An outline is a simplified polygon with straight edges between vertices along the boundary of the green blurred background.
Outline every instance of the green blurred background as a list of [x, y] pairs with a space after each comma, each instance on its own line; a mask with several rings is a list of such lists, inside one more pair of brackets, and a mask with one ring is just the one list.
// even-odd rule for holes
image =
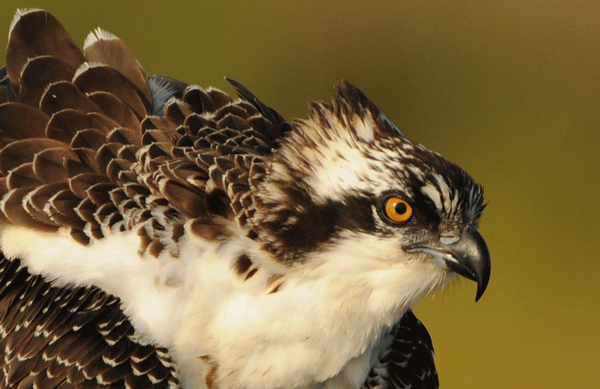
[[415, 310], [433, 336], [442, 388], [600, 388], [600, 273], [598, 269], [600, 241], [600, 1], [543, 1], [505, 0], [477, 1], [314, 1], [292, 2], [273, 1], [91, 2], [2, 0], [0, 27], [4, 41], [16, 7], [42, 7], [56, 15], [81, 45], [88, 32], [99, 25], [122, 38], [150, 74], [163, 74], [203, 86], [213, 86], [234, 92], [223, 79], [225, 75], [241, 82], [287, 118], [306, 117], [307, 99], [328, 100], [335, 82], [344, 77], [360, 87], [407, 135], [461, 165], [485, 186], [488, 204], [480, 226], [492, 253], [493, 269], [489, 289], [479, 303], [474, 303], [475, 285], [467, 280], [420, 304]]

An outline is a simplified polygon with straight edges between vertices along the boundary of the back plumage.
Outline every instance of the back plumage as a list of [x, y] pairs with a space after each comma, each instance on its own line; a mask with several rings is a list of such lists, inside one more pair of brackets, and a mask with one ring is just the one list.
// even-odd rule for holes
[[[212, 89], [205, 90], [162, 77], [148, 78], [123, 43], [113, 35], [99, 29], [89, 35], [82, 54], [64, 29], [52, 15], [40, 10], [19, 12], [12, 25], [7, 52], [7, 76], [3, 83], [8, 102], [0, 107], [0, 142], [4, 147], [0, 153], [0, 168], [2, 192], [0, 221], [42, 231], [68, 230], [73, 238], [83, 245], [117, 231], [135, 228], [144, 236], [144, 225], [161, 223], [151, 212], [158, 209], [175, 221], [175, 213], [194, 218], [227, 212], [222, 201], [241, 202], [234, 192], [248, 188], [248, 171], [261, 154], [270, 152], [277, 138], [290, 127], [281, 117], [264, 105], [239, 84], [231, 81], [245, 99], [235, 102], [220, 90]], [[156, 236], [146, 236], [142, 250], [150, 249], [156, 257], [170, 242], [162, 243]], [[177, 242], [177, 224], [172, 227], [172, 241]], [[182, 98], [168, 101], [174, 95]], [[211, 149], [201, 153], [197, 149]]]
[[[248, 187], [248, 177], [236, 169], [250, 170], [253, 160], [269, 150], [290, 126], [276, 113], [259, 101], [241, 85], [230, 81], [244, 99], [235, 102], [221, 91], [214, 89], [203, 90], [166, 77], [148, 77], [124, 44], [115, 36], [100, 29], [89, 34], [81, 51], [60, 23], [50, 14], [41, 10], [19, 10], [11, 26], [5, 66], [0, 72], [0, 225], [18, 226], [37, 231], [55, 233], [63, 230], [81, 245], [88, 245], [116, 232], [133, 229], [141, 237], [139, 251], [156, 257], [166, 250], [177, 256], [176, 244], [182, 233], [184, 216], [199, 218], [195, 228], [201, 235], [214, 236], [223, 233], [217, 225], [203, 222], [202, 216], [226, 213], [227, 192], [238, 206], [245, 199], [234, 194]], [[31, 275], [16, 258], [10, 261], [2, 256], [0, 302], [1, 349], [5, 351], [0, 387], [75, 388], [105, 387], [162, 388], [179, 386], [178, 376], [167, 350], [141, 340], [120, 307], [119, 300], [92, 286], [66, 289], [52, 286], [40, 276]], [[142, 154], [143, 165], [132, 169], [137, 154]], [[237, 174], [235, 184], [224, 185], [224, 176], [229, 180]]]

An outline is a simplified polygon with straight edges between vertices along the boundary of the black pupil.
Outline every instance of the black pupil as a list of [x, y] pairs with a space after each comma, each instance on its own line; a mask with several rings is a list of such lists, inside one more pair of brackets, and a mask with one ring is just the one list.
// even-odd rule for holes
[[401, 215], [407, 212], [407, 208], [406, 204], [402, 202], [398, 202], [395, 206], [395, 212], [400, 215]]

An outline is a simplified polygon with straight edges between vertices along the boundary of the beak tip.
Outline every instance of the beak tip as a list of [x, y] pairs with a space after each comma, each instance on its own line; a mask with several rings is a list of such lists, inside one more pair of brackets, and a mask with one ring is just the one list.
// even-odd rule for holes
[[462, 265], [457, 268], [464, 271], [458, 273], [477, 282], [476, 303], [482, 297], [489, 283], [491, 272], [491, 262], [489, 250], [485, 241], [476, 229], [471, 229], [467, 231], [462, 239], [462, 244], [457, 251], [455, 256]]
[[477, 286], [476, 302], [480, 299], [486, 290], [490, 279], [491, 271], [491, 264], [489, 251], [485, 242], [482, 238], [482, 260], [479, 265], [481, 265], [479, 269], [477, 282], [478, 288]]
[[487, 286], [487, 284], [485, 285], [478, 285], [476, 297], [475, 302], [478, 302], [483, 295]]

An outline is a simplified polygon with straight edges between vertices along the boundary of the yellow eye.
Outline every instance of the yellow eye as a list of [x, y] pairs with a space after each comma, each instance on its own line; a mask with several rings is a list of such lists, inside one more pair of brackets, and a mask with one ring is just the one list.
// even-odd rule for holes
[[403, 222], [407, 221], [411, 218], [413, 210], [411, 206], [405, 201], [397, 197], [389, 197], [385, 202], [385, 213], [388, 218], [395, 222]]

